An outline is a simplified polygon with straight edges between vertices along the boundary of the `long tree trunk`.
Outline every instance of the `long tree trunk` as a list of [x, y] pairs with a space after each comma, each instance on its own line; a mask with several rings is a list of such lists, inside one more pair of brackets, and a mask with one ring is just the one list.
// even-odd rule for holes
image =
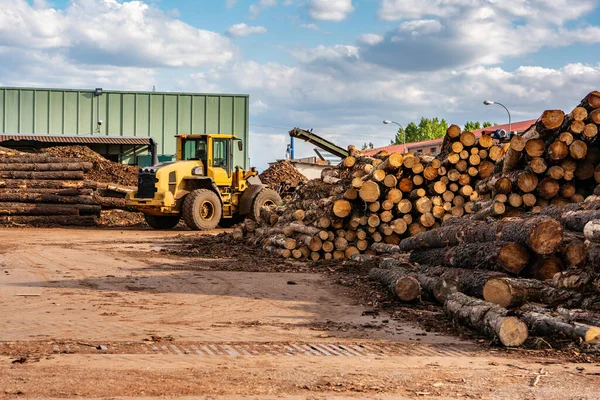
[[6, 164], [0, 163], [0, 171], [87, 171], [93, 168], [92, 163], [76, 163], [72, 162], [64, 163], [56, 163], [24, 163], [16, 164], [18, 163]]
[[86, 205], [74, 204], [70, 205], [62, 204], [43, 204], [21, 203], [0, 203], [0, 215], [30, 215], [45, 216], [58, 215], [99, 215], [101, 208], [100, 206], [92, 205]]
[[413, 301], [421, 297], [421, 287], [418, 281], [411, 276], [407, 275], [401, 270], [372, 268], [369, 274], [369, 278], [372, 280], [378, 281], [384, 285], [389, 291], [398, 297], [401, 301]]
[[84, 171], [55, 171], [45, 172], [13, 171], [0, 171], [0, 178], [16, 179], [55, 180], [80, 180], [84, 179]]
[[441, 266], [472, 269], [480, 269], [498, 271], [505, 271], [511, 274], [517, 274], [525, 268], [529, 262], [530, 256], [527, 250], [523, 246], [516, 243], [497, 241], [496, 242], [480, 243], [469, 243], [447, 248], [433, 249], [422, 249], [414, 250], [410, 256], [410, 261], [423, 265], [436, 266]]
[[546, 309], [533, 305], [526, 305], [516, 312], [519, 318], [526, 322], [529, 329], [533, 334], [541, 336], [546, 336], [554, 338], [566, 337], [572, 340], [581, 340], [587, 343], [600, 343], [600, 328], [575, 322], [569, 322], [566, 318], [562, 317], [558, 314], [554, 315]]
[[522, 345], [528, 337], [528, 331], [527, 326], [516, 317], [507, 316], [508, 310], [497, 305], [480, 300], [466, 295], [462, 293], [455, 293], [450, 295], [445, 304], [445, 310], [454, 320], [460, 323], [471, 327], [487, 335], [492, 338], [497, 339], [505, 346], [510, 347], [517, 347]]
[[483, 296], [485, 300], [499, 305], [506, 308], [512, 308], [517, 307], [528, 302], [535, 302], [553, 306], [562, 305], [570, 308], [575, 307], [582, 302], [584, 295], [577, 292], [567, 290], [557, 289], [541, 281], [532, 279], [521, 279], [504, 277], [506, 278], [494, 278], [489, 280], [484, 287], [483, 292]]
[[97, 218], [93, 216], [63, 215], [52, 215], [48, 216], [0, 216], [0, 225], [4, 225], [47, 226], [78, 226], [82, 227], [95, 226], [97, 225]]

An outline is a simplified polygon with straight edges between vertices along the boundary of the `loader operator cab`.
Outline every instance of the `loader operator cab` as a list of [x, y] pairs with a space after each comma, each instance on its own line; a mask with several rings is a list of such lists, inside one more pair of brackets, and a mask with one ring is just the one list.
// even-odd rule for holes
[[128, 205], [144, 213], [147, 224], [156, 229], [172, 229], [182, 219], [191, 230], [210, 230], [219, 225], [223, 227], [231, 226], [245, 217], [257, 219], [262, 206], [281, 203], [281, 199], [278, 194], [261, 183], [256, 169], [252, 168], [248, 171], [234, 164], [236, 149], [240, 154], [243, 150], [243, 142], [232, 134], [177, 134], [177, 162], [162, 164], [140, 169], [138, 190], [127, 195]]

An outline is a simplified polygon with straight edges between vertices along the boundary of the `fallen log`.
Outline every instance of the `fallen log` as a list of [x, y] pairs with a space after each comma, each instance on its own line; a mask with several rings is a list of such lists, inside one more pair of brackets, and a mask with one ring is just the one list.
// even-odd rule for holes
[[495, 278], [507, 277], [506, 273], [495, 271], [476, 270], [460, 268], [433, 267], [423, 266], [420, 271], [430, 276], [435, 276], [445, 280], [456, 282], [459, 291], [470, 296], [478, 298], [483, 298], [483, 289], [488, 280]]
[[384, 285], [387, 289], [401, 300], [407, 302], [419, 299], [421, 295], [421, 287], [418, 281], [414, 278], [405, 274], [402, 270], [393, 270], [374, 268], [369, 273], [369, 278], [372, 280], [378, 281]]
[[32, 171], [0, 171], [0, 178], [16, 179], [49, 180], [84, 180], [84, 171], [52, 171], [48, 172], [44, 171], [42, 172]]
[[600, 343], [600, 328], [575, 322], [570, 322], [565, 318], [558, 315], [554, 315], [544, 308], [531, 304], [529, 304], [516, 311], [519, 318], [525, 322], [533, 334], [541, 336], [554, 337], [552, 338], [564, 337], [577, 341], [581, 340], [587, 343]]
[[458, 291], [457, 285], [449, 282], [444, 282], [440, 277], [419, 271], [414, 265], [394, 259], [384, 259], [379, 263], [380, 269], [397, 271], [398, 273], [415, 278], [419, 283], [422, 291], [425, 296], [431, 299], [434, 299], [443, 304], [451, 293]]
[[64, 204], [43, 204], [21, 203], [0, 203], [0, 215], [8, 216], [9, 215], [34, 215], [38, 216], [67, 215], [100, 215], [101, 207], [96, 205]]
[[506, 308], [513, 308], [529, 302], [541, 303], [553, 306], [561, 305], [570, 308], [575, 307], [582, 302], [584, 295], [577, 292], [567, 290], [557, 289], [541, 281], [532, 279], [512, 278], [505, 277], [503, 278], [491, 278], [485, 285], [483, 289], [483, 297], [486, 301], [497, 304]]
[[439, 229], [429, 231], [403, 240], [399, 246], [399, 250], [404, 251], [431, 248], [439, 248], [459, 245], [463, 243], [472, 243], [491, 242], [495, 240], [514, 242], [526, 245], [538, 254], [550, 254], [557, 250], [561, 244], [563, 236], [562, 228], [558, 222], [546, 217], [531, 217], [526, 219], [513, 218], [491, 223], [476, 221], [464, 220], [443, 226]]
[[53, 215], [49, 216], [0, 216], [0, 225], [32, 226], [68, 226], [89, 227], [97, 225], [97, 218], [93, 216], [63, 215]]
[[15, 203], [42, 203], [65, 204], [81, 204], [96, 205], [99, 203], [91, 196], [63, 196], [46, 193], [9, 193], [5, 192], [0, 194], [0, 203], [12, 202]]
[[497, 305], [480, 300], [466, 295], [462, 293], [455, 293], [450, 295], [445, 304], [445, 309], [452, 319], [460, 323], [471, 327], [487, 335], [492, 338], [497, 339], [505, 346], [510, 347], [517, 347], [522, 345], [528, 337], [528, 330], [526, 325], [516, 317], [511, 316], [507, 316], [508, 310]]
[[86, 163], [86, 161], [77, 158], [59, 157], [49, 154], [30, 154], [32, 155], [9, 156], [0, 156], [0, 164], [30, 164], [53, 163], [53, 164], [62, 163], [77, 164]]
[[93, 164], [84, 162], [78, 163], [71, 162], [65, 163], [57, 163], [54, 162], [50, 163], [14, 163], [8, 164], [0, 163], [0, 171], [70, 171], [87, 171], [92, 170]]
[[514, 275], [519, 274], [529, 262], [530, 256], [526, 248], [517, 243], [497, 241], [498, 242], [476, 243], [471, 243], [461, 244], [453, 247], [436, 249], [418, 249], [413, 251], [410, 256], [410, 261], [421, 265], [438, 266], [472, 269], [482, 269], [496, 271], [505, 271]]
[[555, 310], [560, 316], [568, 320], [568, 322], [576, 322], [594, 326], [600, 327], [600, 313], [585, 310], [573, 309], [568, 309], [559, 307]]

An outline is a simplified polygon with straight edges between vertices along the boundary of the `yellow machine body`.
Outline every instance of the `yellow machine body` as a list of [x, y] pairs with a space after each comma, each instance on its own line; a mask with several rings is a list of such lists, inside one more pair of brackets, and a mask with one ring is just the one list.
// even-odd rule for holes
[[[158, 216], [179, 215], [182, 210], [182, 199], [196, 189], [208, 189], [216, 192], [221, 200], [223, 212], [222, 219], [231, 218], [239, 214], [242, 209], [247, 214], [253, 196], [249, 194], [244, 196], [251, 185], [251, 192], [257, 192], [264, 187], [256, 176], [258, 172], [253, 168], [247, 172], [240, 168], [233, 166], [233, 144], [241, 141], [232, 135], [218, 134], [177, 135], [177, 161], [140, 169], [138, 190], [127, 195], [127, 205], [150, 215]], [[257, 181], [254, 185], [250, 184], [247, 180], [254, 176]]]

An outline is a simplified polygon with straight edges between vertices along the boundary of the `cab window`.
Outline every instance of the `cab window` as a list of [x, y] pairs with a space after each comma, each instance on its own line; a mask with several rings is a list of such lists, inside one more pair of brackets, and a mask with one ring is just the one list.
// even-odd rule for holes
[[183, 144], [183, 160], [197, 160], [206, 161], [207, 155], [207, 148], [206, 137], [201, 139], [185, 140]]
[[218, 167], [223, 169], [228, 170], [228, 161], [229, 159], [228, 154], [228, 141], [224, 139], [217, 139], [213, 141], [213, 167]]

